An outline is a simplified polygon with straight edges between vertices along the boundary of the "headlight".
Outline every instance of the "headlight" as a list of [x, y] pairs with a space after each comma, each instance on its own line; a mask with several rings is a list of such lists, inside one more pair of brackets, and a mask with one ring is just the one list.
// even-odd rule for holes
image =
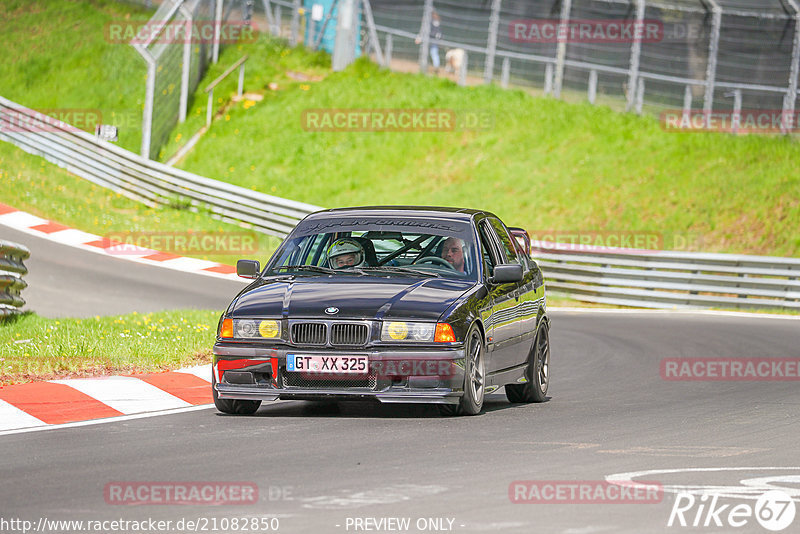
[[430, 342], [434, 340], [434, 336], [436, 324], [434, 323], [408, 322], [397, 321], [393, 322], [384, 322], [382, 326], [381, 341], [405, 341]]
[[[228, 331], [223, 324], [222, 332], [220, 337], [227, 337], [249, 339], [275, 339], [280, 338], [281, 334], [280, 322], [276, 320], [246, 319], [226, 319], [225, 322], [232, 321], [232, 328]], [[226, 335], [229, 331], [230, 335]]]

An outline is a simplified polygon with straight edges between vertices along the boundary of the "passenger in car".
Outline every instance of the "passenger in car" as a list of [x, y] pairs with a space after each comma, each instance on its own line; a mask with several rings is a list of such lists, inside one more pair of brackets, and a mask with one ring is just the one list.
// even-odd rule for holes
[[464, 243], [460, 238], [454, 237], [448, 237], [443, 244], [441, 254], [442, 259], [447, 261], [459, 272], [465, 272], [464, 247]]

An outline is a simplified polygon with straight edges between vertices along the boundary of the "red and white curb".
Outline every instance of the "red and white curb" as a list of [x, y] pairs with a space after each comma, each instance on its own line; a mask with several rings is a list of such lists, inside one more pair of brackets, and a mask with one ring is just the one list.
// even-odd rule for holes
[[163, 267], [184, 272], [189, 272], [231, 280], [244, 281], [236, 276], [234, 267], [210, 261], [180, 256], [173, 254], [140, 247], [126, 246], [125, 254], [116, 254], [108, 250], [119, 244], [102, 237], [78, 230], [16, 209], [10, 206], [0, 203], [0, 224], [22, 232], [62, 244], [113, 257], [145, 264]]
[[198, 406], [206, 406], [212, 403], [211, 386], [211, 365], [204, 365], [167, 372], [130, 376], [119, 376], [58, 380], [20, 384], [0, 387], [0, 433], [20, 429], [31, 429], [55, 425], [188, 408]]

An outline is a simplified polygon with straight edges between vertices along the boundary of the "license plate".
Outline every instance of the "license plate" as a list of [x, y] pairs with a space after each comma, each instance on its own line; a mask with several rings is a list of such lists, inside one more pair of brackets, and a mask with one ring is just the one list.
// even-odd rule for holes
[[287, 372], [324, 373], [368, 374], [368, 356], [364, 355], [360, 356], [332, 356], [289, 354], [287, 356]]

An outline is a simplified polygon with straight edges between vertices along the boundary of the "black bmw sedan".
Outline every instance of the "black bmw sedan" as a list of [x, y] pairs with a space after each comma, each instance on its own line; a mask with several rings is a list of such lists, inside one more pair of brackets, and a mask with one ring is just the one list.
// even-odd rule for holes
[[391, 206], [335, 209], [315, 213], [301, 220], [262, 269], [257, 261], [239, 260], [236, 273], [254, 281], [238, 294], [220, 318], [214, 351], [212, 395], [218, 411], [234, 414], [254, 414], [262, 402], [281, 399], [377, 401], [383, 403], [429, 403], [439, 405], [444, 414], [479, 414], [486, 394], [504, 386], [510, 402], [543, 402], [547, 395], [550, 359], [549, 326], [542, 272], [529, 255], [530, 239], [522, 228], [508, 228], [493, 213], [469, 209]]

